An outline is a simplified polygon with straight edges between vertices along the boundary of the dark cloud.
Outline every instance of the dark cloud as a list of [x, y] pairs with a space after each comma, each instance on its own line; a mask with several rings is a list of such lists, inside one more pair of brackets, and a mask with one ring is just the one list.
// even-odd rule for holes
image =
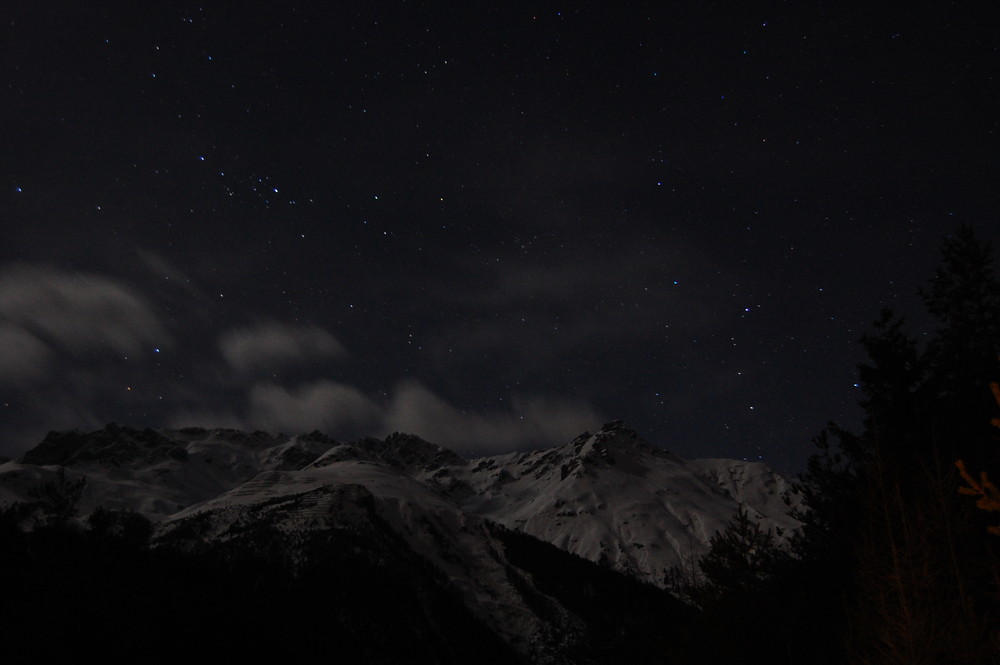
[[[482, 280], [467, 280], [463, 283], [428, 283], [427, 292], [443, 315], [434, 334], [421, 338], [436, 367], [456, 368], [478, 374], [487, 371], [507, 385], [516, 386], [518, 380], [545, 375], [553, 385], [560, 385], [568, 366], [580, 367], [584, 363], [603, 363], [612, 358], [626, 358], [633, 367], [636, 348], [660, 357], [689, 355], [693, 340], [736, 328], [744, 311], [724, 285], [736, 282], [731, 270], [717, 265], [706, 252], [692, 243], [659, 241], [643, 243], [624, 239], [603, 244], [584, 244], [578, 239], [565, 241], [573, 247], [549, 251], [544, 247], [529, 247], [527, 255], [508, 256]], [[564, 389], [590, 389], [579, 383], [566, 383]], [[596, 402], [600, 395], [593, 392], [582, 396]]]

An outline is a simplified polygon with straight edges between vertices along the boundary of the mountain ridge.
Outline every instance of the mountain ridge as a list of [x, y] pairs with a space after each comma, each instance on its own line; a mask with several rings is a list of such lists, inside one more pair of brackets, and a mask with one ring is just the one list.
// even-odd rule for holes
[[[407, 485], [424, 497], [446, 500], [457, 510], [523, 531], [566, 550], [662, 587], [665, 570], [704, 554], [711, 536], [723, 527], [740, 504], [748, 507], [765, 528], [774, 528], [780, 540], [798, 525], [786, 512], [797, 500], [790, 481], [762, 463], [733, 460], [686, 460], [646, 442], [636, 431], [621, 421], [610, 421], [595, 433], [585, 432], [562, 446], [469, 459], [413, 434], [394, 433], [383, 439], [369, 437], [342, 443], [318, 431], [294, 436], [224, 429], [141, 430], [114, 424], [93, 432], [52, 432], [20, 459], [0, 464], [0, 502], [31, 500], [32, 486], [53, 478], [58, 466], [69, 479], [87, 478], [79, 507], [84, 513], [100, 507], [134, 510], [162, 525], [194, 512], [200, 504], [224, 501], [248, 503], [290, 490], [289, 477], [313, 487], [326, 475], [343, 485], [351, 480], [340, 467], [361, 470], [365, 464], [384, 467], [414, 482]], [[285, 484], [264, 481], [286, 473]]]

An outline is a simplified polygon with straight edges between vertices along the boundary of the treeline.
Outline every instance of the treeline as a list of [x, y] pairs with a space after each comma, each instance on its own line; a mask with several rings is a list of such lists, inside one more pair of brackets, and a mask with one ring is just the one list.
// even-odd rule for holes
[[776, 550], [771, 536], [742, 511], [724, 532], [715, 535], [709, 555], [693, 565], [669, 572], [673, 588], [701, 609], [691, 635], [710, 646], [704, 662], [786, 663], [899, 665], [1000, 663], [1000, 575], [997, 528], [1000, 494], [989, 480], [1000, 478], [1000, 390], [990, 382], [1000, 381], [1000, 286], [993, 268], [991, 247], [964, 225], [942, 243], [940, 266], [920, 295], [938, 326], [925, 342], [908, 333], [905, 318], [885, 309], [861, 341], [868, 359], [858, 367], [864, 417], [860, 433], [831, 423], [815, 438], [816, 450], [799, 482], [806, 506], [797, 516], [805, 523], [788, 553]]
[[[36, 501], [0, 508], [0, 570], [3, 574], [0, 632], [4, 662], [224, 662], [470, 663], [515, 665], [528, 662], [466, 607], [460, 595], [439, 570], [417, 554], [387, 525], [377, 519], [356, 528], [285, 533], [260, 520], [223, 539], [201, 539], [198, 524], [190, 523], [154, 540], [153, 523], [135, 512], [96, 510], [82, 525], [72, 509], [83, 484], [60, 479], [39, 489]], [[489, 528], [502, 547], [509, 581], [533, 612], [550, 628], [543, 638], [555, 663], [597, 665], [630, 662], [698, 662], [703, 647], [685, 638], [697, 612], [667, 592], [519, 532], [494, 524]]]
[[83, 525], [50, 512], [46, 502], [12, 505], [0, 511], [0, 658], [6, 663], [53, 662], [150, 663], [206, 662], [345, 663], [518, 663], [522, 660], [467, 608], [439, 572], [388, 533], [338, 530], [309, 533], [295, 545], [303, 560], [289, 556], [286, 534], [263, 527], [237, 541], [214, 543], [151, 542], [152, 524], [138, 513], [97, 510]]

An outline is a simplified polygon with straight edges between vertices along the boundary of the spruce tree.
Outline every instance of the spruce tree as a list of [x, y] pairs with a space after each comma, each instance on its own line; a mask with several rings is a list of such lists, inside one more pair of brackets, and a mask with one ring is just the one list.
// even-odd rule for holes
[[714, 534], [710, 540], [710, 550], [698, 563], [709, 587], [717, 594], [744, 593], [754, 590], [773, 575], [776, 562], [780, 556], [772, 531], [762, 529], [760, 523], [751, 517], [747, 508], [741, 504], [725, 529]]
[[921, 434], [924, 425], [921, 421], [919, 403], [923, 396], [922, 385], [926, 379], [927, 365], [915, 339], [904, 331], [905, 320], [884, 308], [879, 319], [875, 321], [872, 332], [866, 334], [860, 339], [869, 361], [858, 366], [859, 385], [865, 397], [859, 403], [865, 413], [863, 437], [864, 443], [857, 463], [862, 464], [869, 462], [876, 446], [880, 448], [883, 455], [890, 455], [895, 458], [918, 458], [928, 453], [927, 449], [920, 449], [923, 438]]
[[937, 319], [939, 325], [925, 355], [929, 371], [927, 386], [929, 405], [942, 454], [949, 463], [960, 457], [979, 468], [995, 470], [996, 454], [990, 422], [994, 406], [989, 386], [1000, 374], [1000, 287], [993, 265], [993, 253], [990, 243], [979, 241], [969, 226], [962, 226], [944, 241], [941, 249], [942, 261], [927, 289], [921, 292], [927, 311]]

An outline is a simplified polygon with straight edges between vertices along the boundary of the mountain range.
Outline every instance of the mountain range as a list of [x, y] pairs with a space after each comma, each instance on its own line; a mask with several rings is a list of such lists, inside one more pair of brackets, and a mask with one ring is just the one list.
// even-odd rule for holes
[[[153, 522], [153, 544], [189, 552], [230, 547], [259, 553], [273, 547], [302, 571], [332, 552], [364, 566], [376, 581], [401, 570], [411, 571], [404, 584], [422, 588], [411, 593], [425, 599], [439, 595], [464, 610], [413, 610], [403, 623], [428, 622], [444, 636], [455, 622], [434, 617], [462, 612], [517, 658], [530, 663], [613, 662], [623, 653], [620, 638], [594, 636], [603, 624], [593, 612], [608, 613], [621, 587], [631, 589], [624, 604], [613, 621], [635, 614], [629, 625], [684, 616], [685, 608], [663, 590], [670, 567], [691, 567], [741, 506], [782, 544], [799, 525], [788, 513], [799, 501], [790, 482], [762, 463], [722, 459], [686, 460], [646, 443], [633, 429], [617, 421], [556, 448], [469, 459], [408, 433], [341, 443], [319, 432], [294, 436], [220, 429], [139, 430], [112, 424], [93, 432], [53, 432], [19, 459], [0, 464], [0, 504], [39, 503], [40, 488], [72, 490], [74, 511], [80, 517], [102, 510], [137, 514]], [[442, 653], [453, 647], [433, 649], [414, 661], [449, 662]], [[608, 661], [600, 654], [614, 642], [616, 655]], [[342, 573], [348, 568], [345, 558], [330, 564]], [[658, 628], [652, 624], [641, 629], [655, 638]]]

